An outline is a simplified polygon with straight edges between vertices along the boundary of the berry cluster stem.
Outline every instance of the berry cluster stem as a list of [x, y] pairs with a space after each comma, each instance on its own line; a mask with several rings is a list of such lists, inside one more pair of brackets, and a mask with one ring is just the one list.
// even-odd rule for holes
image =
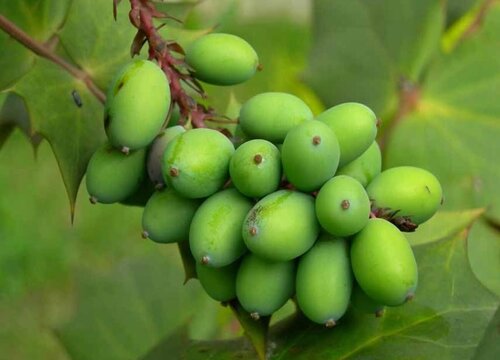
[[208, 109], [200, 104], [189, 95], [184, 88], [183, 84], [187, 85], [203, 97], [207, 96], [206, 95], [201, 85], [192, 75], [187, 65], [184, 60], [184, 51], [180, 45], [174, 41], [168, 41], [163, 39], [154, 23], [154, 18], [168, 18], [168, 14], [160, 13], [149, 0], [130, 0], [131, 8], [129, 15], [130, 22], [138, 30], [131, 48], [131, 54], [134, 55], [138, 54], [143, 45], [147, 42], [149, 47], [148, 52], [150, 61], [154, 58], [167, 76], [170, 85], [171, 95], [171, 105], [177, 104], [180, 110], [181, 118], [180, 123], [183, 124], [190, 121], [194, 128], [206, 127], [205, 122], [215, 115], [212, 109]]

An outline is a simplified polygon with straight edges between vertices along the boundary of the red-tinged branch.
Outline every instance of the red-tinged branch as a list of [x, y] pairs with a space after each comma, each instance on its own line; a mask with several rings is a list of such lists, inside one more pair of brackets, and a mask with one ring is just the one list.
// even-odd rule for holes
[[51, 61], [64, 69], [74, 77], [84, 82], [89, 90], [100, 102], [104, 103], [106, 96], [86, 72], [78, 68], [53, 52], [50, 48], [50, 44], [47, 46], [37, 41], [30, 36], [4, 16], [0, 15], [0, 27], [3, 31], [11, 36], [11, 37], [36, 54]]
[[[197, 103], [184, 89], [183, 85], [190, 87], [202, 97], [206, 96], [201, 85], [191, 74], [188, 67], [183, 58], [184, 52], [182, 48], [178, 43], [171, 41], [167, 41], [163, 39], [154, 23], [154, 18], [171, 18], [167, 15], [160, 12], [147, 0], [130, 0], [131, 8], [129, 15], [130, 22], [138, 29], [137, 33], [132, 45], [131, 50], [132, 55], [138, 54], [145, 43], [148, 43], [148, 51], [149, 59], [155, 59], [169, 79], [172, 103], [178, 105], [180, 112], [182, 125], [189, 121], [195, 128], [206, 127], [204, 122], [216, 116], [213, 110]], [[178, 57], [174, 56], [174, 52], [178, 54]]]

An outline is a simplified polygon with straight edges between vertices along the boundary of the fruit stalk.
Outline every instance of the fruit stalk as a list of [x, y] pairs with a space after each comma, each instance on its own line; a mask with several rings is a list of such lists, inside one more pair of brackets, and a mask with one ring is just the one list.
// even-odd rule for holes
[[[174, 104], [178, 105], [181, 115], [180, 124], [184, 125], [190, 121], [194, 128], [199, 128], [206, 127], [205, 121], [215, 116], [213, 109], [207, 108], [200, 104], [189, 95], [182, 86], [183, 83], [196, 91], [200, 96], [205, 97], [206, 95], [201, 85], [191, 74], [188, 67], [183, 58], [184, 52], [182, 48], [177, 42], [164, 40], [153, 22], [153, 18], [169, 18], [168, 14], [159, 12], [149, 0], [130, 0], [131, 8], [129, 15], [130, 21], [138, 30], [133, 42], [131, 49], [131, 54], [134, 55], [138, 54], [143, 45], [147, 42], [149, 47], [148, 51], [150, 60], [156, 60], [159, 65], [168, 77], [171, 91], [172, 110]], [[173, 53], [178, 53], [179, 57], [175, 57]]]

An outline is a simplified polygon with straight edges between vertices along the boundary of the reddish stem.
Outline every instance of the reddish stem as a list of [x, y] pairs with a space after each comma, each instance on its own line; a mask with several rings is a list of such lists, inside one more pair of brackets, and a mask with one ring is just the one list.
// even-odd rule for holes
[[172, 104], [177, 104], [180, 110], [181, 118], [180, 123], [185, 124], [189, 119], [194, 128], [206, 127], [205, 122], [208, 118], [213, 118], [214, 114], [213, 110], [205, 107], [197, 102], [183, 89], [183, 83], [195, 90], [200, 96], [205, 97], [206, 95], [198, 81], [192, 76], [187, 65], [181, 55], [177, 57], [172, 53], [176, 52], [183, 56], [183, 49], [178, 43], [164, 40], [159, 33], [157, 28], [154, 24], [154, 18], [164, 18], [169, 16], [159, 12], [149, 0], [130, 0], [131, 8], [129, 15], [130, 21], [138, 30], [132, 49], [133, 54], [137, 53], [146, 41], [149, 47], [148, 52], [150, 60], [155, 59], [169, 79]]

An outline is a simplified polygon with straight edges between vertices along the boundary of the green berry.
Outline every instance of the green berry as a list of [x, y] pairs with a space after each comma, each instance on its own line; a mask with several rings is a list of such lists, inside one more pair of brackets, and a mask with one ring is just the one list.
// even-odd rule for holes
[[317, 196], [315, 206], [317, 218], [322, 227], [329, 233], [336, 236], [349, 236], [354, 234], [361, 230], [367, 223], [370, 215], [370, 201], [366, 192], [362, 185], [355, 179], [344, 175], [340, 175], [334, 177], [324, 184]]
[[236, 291], [237, 297], [242, 307], [252, 315], [252, 317], [257, 318], [270, 315], [283, 306], [286, 302], [294, 293], [295, 281], [295, 265], [293, 261], [283, 262], [271, 262], [249, 253], [243, 259], [237, 274], [236, 283]]
[[143, 236], [160, 243], [171, 243], [175, 242], [188, 241], [189, 237], [189, 230], [192, 219], [201, 202], [201, 200], [185, 198], [176, 193], [173, 189], [165, 189], [154, 193], [145, 206], [142, 219], [143, 232]]
[[281, 168], [280, 153], [276, 146], [265, 140], [259, 139], [255, 139], [242, 144], [235, 152], [230, 161], [229, 171], [234, 186], [243, 194], [247, 196], [259, 198], [277, 190], [281, 179]]
[[296, 294], [298, 306], [307, 317], [317, 323], [332, 326], [341, 318], [348, 308], [352, 285], [352, 278], [348, 247], [345, 239], [336, 239], [328, 235], [323, 235], [309, 251], [300, 258], [297, 271], [296, 286]]
[[164, 181], [162, 171], [162, 163], [163, 155], [167, 147], [171, 140], [181, 133], [185, 132], [185, 129], [181, 126], [176, 125], [168, 128], [158, 135], [154, 141], [148, 153], [147, 167], [149, 178], [155, 185], [160, 188], [164, 186]]
[[112, 203], [126, 200], [129, 196], [133, 195], [140, 185], [145, 175], [145, 150], [143, 149], [131, 152], [128, 156], [110, 146], [109, 144], [105, 144], [94, 153], [88, 164], [86, 175], [86, 184], [88, 193], [90, 194], [91, 202]]
[[367, 192], [373, 203], [374, 209], [380, 209], [391, 212], [396, 212], [395, 216], [408, 217], [415, 224], [420, 224], [431, 218], [439, 208], [442, 201], [442, 189], [440, 183], [434, 175], [426, 170], [420, 168], [407, 166], [402, 166], [389, 169], [382, 172], [371, 182], [367, 188]]
[[259, 138], [267, 140], [274, 143], [279, 143], [283, 142], [289, 130], [304, 121], [313, 119], [313, 114], [307, 105], [299, 98], [291, 94], [275, 92], [268, 92], [256, 95], [244, 103], [240, 111], [239, 121], [243, 132], [251, 138]]
[[220, 267], [228, 265], [235, 261], [247, 251], [241, 233], [241, 228], [246, 215], [253, 205], [251, 201], [242, 195], [235, 189], [228, 189], [217, 193], [205, 200], [196, 213], [191, 224], [189, 238], [191, 251], [196, 261], [208, 266], [215, 267]]
[[375, 139], [377, 132], [377, 118], [371, 109], [362, 104], [352, 102], [341, 104], [333, 107], [320, 114], [316, 119], [326, 123], [335, 133], [339, 142], [340, 148], [340, 167], [344, 166], [365, 152]]
[[128, 64], [119, 71], [108, 90], [105, 107], [105, 117], [104, 121], [106, 133], [111, 144], [124, 151], [139, 149], [148, 146], [160, 132], [169, 110], [170, 102], [170, 89], [168, 79], [160, 67], [153, 62], [146, 60], [137, 60]]
[[314, 198], [307, 194], [286, 190], [279, 190], [261, 199], [251, 210], [246, 217], [242, 229], [243, 237], [246, 245], [252, 252], [263, 258], [273, 261], [285, 261], [293, 259], [305, 253], [314, 243], [319, 233], [319, 226], [316, 219], [314, 208]]
[[357, 282], [361, 288], [371, 299], [381, 304], [392, 306], [400, 305], [414, 296], [416, 290], [418, 277], [417, 266], [412, 250], [407, 240], [397, 227], [384, 219], [370, 219], [364, 229], [354, 236], [351, 247], [351, 260], [353, 272]]
[[187, 49], [185, 58], [187, 63], [194, 71], [194, 76], [199, 79], [208, 83], [216, 85], [233, 85], [241, 83], [251, 78], [256, 72], [259, 62], [257, 54], [250, 44], [243, 39], [235, 35], [219, 33], [211, 33], [203, 36], [194, 41]]
[[230, 140], [221, 133], [215, 130], [203, 128], [199, 128], [187, 131], [175, 137], [169, 144], [164, 153], [162, 165], [163, 176], [167, 183], [183, 196], [190, 198], [201, 198], [210, 196], [222, 188], [228, 177], [229, 161], [234, 151], [234, 147]]
[[333, 177], [337, 169], [340, 155], [339, 146], [336, 136], [330, 128], [322, 122], [313, 120], [304, 122], [290, 130], [286, 136], [282, 149], [282, 161], [284, 173], [289, 181], [299, 190], [307, 192], [319, 189], [326, 181]]
[[337, 171], [336, 175], [345, 175], [353, 177], [361, 183], [364, 188], [381, 172], [382, 161], [380, 148], [375, 140], [366, 151], [358, 157], [342, 167]]
[[236, 298], [236, 279], [239, 263], [237, 262], [224, 267], [216, 268], [205, 266], [197, 262], [196, 265], [196, 270], [197, 276], [203, 288], [209, 296], [215, 300], [223, 302]]

